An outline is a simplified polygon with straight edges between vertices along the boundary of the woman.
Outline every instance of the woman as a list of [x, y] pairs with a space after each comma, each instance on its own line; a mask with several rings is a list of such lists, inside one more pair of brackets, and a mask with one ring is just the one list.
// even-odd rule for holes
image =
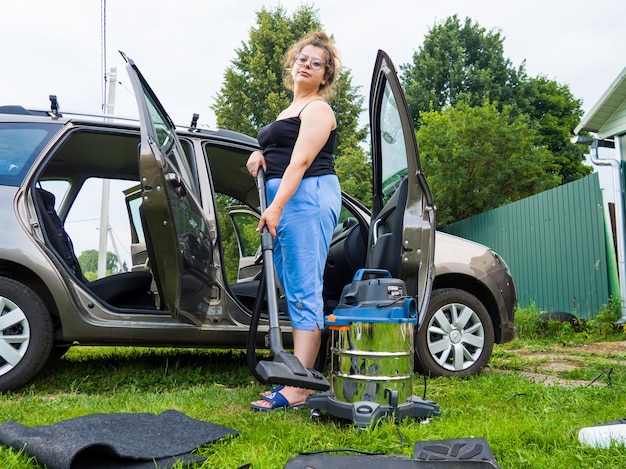
[[[337, 133], [335, 116], [325, 98], [330, 96], [333, 84], [340, 65], [337, 52], [327, 35], [321, 31], [305, 35], [285, 55], [285, 84], [293, 93], [293, 102], [279, 114], [276, 121], [260, 130], [258, 140], [262, 149], [251, 154], [247, 163], [250, 174], [255, 178], [260, 166], [265, 172], [268, 205], [260, 220], [257, 230], [261, 231], [265, 225], [274, 238], [274, 261], [277, 273], [288, 303], [293, 332], [294, 354], [306, 368], [313, 368], [319, 350], [324, 322], [323, 291], [323, 273], [332, 233], [337, 222], [341, 204], [340, 185], [334, 170], [332, 158]], [[279, 386], [262, 395], [262, 399], [251, 403], [252, 409], [263, 411], [297, 407], [303, 404], [312, 390], [288, 386]]]

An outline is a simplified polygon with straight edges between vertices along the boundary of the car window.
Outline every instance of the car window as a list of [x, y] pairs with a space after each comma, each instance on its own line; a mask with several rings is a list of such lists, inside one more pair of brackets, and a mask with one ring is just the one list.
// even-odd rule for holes
[[61, 180], [44, 180], [39, 182], [39, 183], [43, 189], [54, 194], [55, 198], [55, 210], [59, 211], [62, 202], [65, 198], [71, 184], [67, 181]]
[[181, 146], [169, 122], [166, 121], [164, 116], [148, 92], [144, 93], [149, 113], [155, 129], [158, 140], [158, 144], [162, 153], [172, 164], [185, 182], [186, 186], [191, 189], [196, 190], [197, 186], [191, 173], [188, 162], [187, 156]]
[[383, 196], [382, 205], [386, 204], [399, 186], [401, 182], [408, 172], [407, 161], [407, 154], [400, 116], [392, 91], [388, 82], [386, 82], [380, 117], [382, 168], [381, 166]]
[[[216, 212], [218, 216], [220, 233], [219, 238], [222, 244], [223, 262], [224, 270], [229, 283], [237, 283], [239, 261], [240, 257], [253, 256], [260, 243], [260, 234], [254, 230], [258, 225], [258, 217], [244, 217], [238, 214], [237, 221], [230, 216], [232, 211], [238, 209], [244, 209], [255, 210], [243, 202], [235, 198], [225, 194], [216, 192], [215, 197]], [[234, 232], [237, 228], [238, 233]]]
[[[65, 221], [65, 228], [73, 242], [75, 252], [78, 257], [85, 251], [99, 251], [99, 246], [101, 223], [103, 187], [103, 178], [90, 178], [85, 181], [73, 202]], [[126, 209], [125, 190], [136, 185], [136, 181], [119, 180], [109, 179], [108, 208], [107, 248], [108, 257], [115, 256], [112, 271], [107, 271], [107, 275], [118, 272], [128, 270], [128, 266], [132, 265], [131, 254], [128, 248], [131, 242], [131, 228]], [[143, 234], [141, 228], [139, 232]]]
[[353, 218], [355, 218], [355, 214], [354, 214], [344, 205], [342, 205], [338, 219], [337, 225], [338, 227], [342, 225], [346, 220]]
[[232, 217], [240, 240], [240, 257], [246, 257], [255, 256], [259, 246], [260, 240], [260, 236], [256, 229], [259, 222], [259, 217], [246, 213], [242, 213]]
[[31, 165], [43, 148], [59, 129], [63, 125], [59, 124], [15, 123], [2, 123], [0, 127], [0, 185], [19, 186]]
[[189, 140], [178, 137], [184, 152], [187, 163], [193, 177], [195, 183], [194, 187], [198, 188], [199, 184], [197, 169], [197, 165], [195, 159], [195, 155], [193, 145]]
[[[123, 191], [126, 196], [127, 209], [131, 224], [131, 242], [137, 244], [145, 244], [145, 237], [141, 221], [140, 209], [142, 204], [141, 191], [135, 186], [125, 191]], [[130, 191], [133, 195], [128, 195]]]

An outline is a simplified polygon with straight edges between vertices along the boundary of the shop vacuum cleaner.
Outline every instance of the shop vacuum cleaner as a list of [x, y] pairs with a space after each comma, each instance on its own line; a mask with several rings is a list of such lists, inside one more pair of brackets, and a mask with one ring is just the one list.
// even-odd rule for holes
[[305, 406], [312, 409], [312, 417], [320, 417], [323, 411], [338, 418], [350, 420], [358, 427], [368, 427], [383, 417], [391, 417], [397, 420], [412, 418], [424, 419], [440, 415], [439, 406], [434, 402], [412, 395], [412, 378], [414, 371], [414, 329], [417, 325], [417, 304], [414, 298], [405, 295], [406, 288], [403, 280], [392, 278], [388, 270], [360, 269], [355, 275], [351, 284], [344, 287], [340, 301], [334, 312], [326, 317], [325, 324], [331, 331], [331, 389], [326, 392], [312, 394], [307, 400]]

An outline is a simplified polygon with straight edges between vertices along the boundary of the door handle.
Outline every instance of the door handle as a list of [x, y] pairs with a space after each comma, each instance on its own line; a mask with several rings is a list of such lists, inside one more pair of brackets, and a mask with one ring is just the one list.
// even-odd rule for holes
[[378, 238], [378, 228], [383, 219], [379, 218], [374, 222], [372, 238], [372, 248], [377, 244]]

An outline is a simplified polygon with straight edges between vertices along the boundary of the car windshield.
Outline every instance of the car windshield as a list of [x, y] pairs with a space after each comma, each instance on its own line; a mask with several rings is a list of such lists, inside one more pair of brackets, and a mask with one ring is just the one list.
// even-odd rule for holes
[[385, 205], [399, 186], [401, 182], [408, 172], [407, 163], [406, 149], [398, 107], [389, 84], [387, 81], [385, 88], [380, 117], [382, 165], [382, 173], [383, 205]]
[[58, 124], [12, 123], [0, 124], [0, 185], [19, 186], [33, 161], [62, 125]]

